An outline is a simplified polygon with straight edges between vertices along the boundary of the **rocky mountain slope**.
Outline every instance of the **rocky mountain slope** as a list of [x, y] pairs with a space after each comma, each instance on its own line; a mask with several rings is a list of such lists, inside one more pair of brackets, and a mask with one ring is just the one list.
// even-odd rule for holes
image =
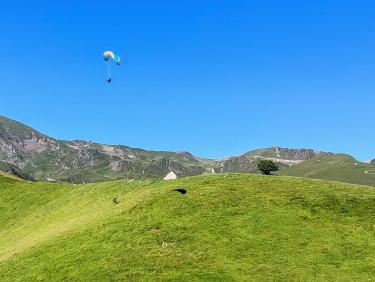
[[77, 140], [71, 141], [56, 140], [18, 122], [0, 116], [0, 160], [18, 167], [24, 172], [40, 180], [53, 180], [77, 182], [91, 182], [99, 180], [122, 178], [162, 177], [171, 170], [180, 176], [198, 175], [205, 172], [212, 162], [195, 157], [187, 152], [177, 152], [149, 151], [121, 145], [106, 145]]
[[3, 172], [13, 175], [25, 180], [34, 181], [34, 178], [30, 175], [22, 171], [20, 168], [13, 164], [0, 161], [0, 171]]
[[276, 147], [261, 149], [254, 150], [246, 153], [240, 156], [232, 157], [217, 162], [214, 172], [256, 172], [259, 160], [266, 159], [272, 160], [277, 164], [279, 168], [283, 168], [298, 164], [304, 161], [317, 157], [327, 155], [325, 156], [334, 155], [333, 153], [322, 152], [320, 151], [315, 151], [311, 149], [291, 149]]

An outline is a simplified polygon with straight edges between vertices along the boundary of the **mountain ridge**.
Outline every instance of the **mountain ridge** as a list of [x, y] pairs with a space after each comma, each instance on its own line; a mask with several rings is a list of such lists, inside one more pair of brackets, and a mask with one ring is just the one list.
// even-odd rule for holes
[[0, 116], [0, 160], [15, 165], [39, 180], [53, 179], [62, 181], [79, 182], [88, 182], [121, 178], [151, 178], [160, 177], [172, 170], [180, 176], [198, 175], [204, 173], [207, 165], [212, 161], [196, 157], [187, 152], [150, 151], [138, 148], [133, 148], [123, 145], [110, 145], [81, 140], [64, 141], [52, 138], [19, 122]]
[[[224, 159], [207, 159], [196, 156], [186, 151], [179, 152], [148, 150], [121, 145], [100, 144], [95, 142], [76, 139], [72, 140], [59, 140], [48, 136], [28, 126], [4, 116], [0, 116], [0, 158], [4, 172], [12, 173], [26, 179], [48, 181], [63, 181], [81, 183], [120, 179], [134, 179], [163, 178], [169, 171], [174, 171], [178, 177], [215, 173], [234, 172], [257, 173], [257, 165], [260, 160], [265, 159], [273, 160], [281, 170], [281, 175], [289, 172], [295, 176], [312, 176], [301, 168], [301, 175], [295, 175], [296, 172], [288, 168], [301, 166], [307, 161], [322, 157], [332, 158], [342, 155], [333, 153], [304, 148], [296, 149], [284, 148], [277, 146], [249, 151], [241, 155], [228, 157]], [[364, 183], [375, 183], [372, 178]], [[362, 179], [353, 183], [363, 183]], [[349, 156], [354, 162], [360, 162]], [[341, 180], [328, 177], [329, 180]], [[369, 166], [373, 166], [375, 161], [373, 161]], [[369, 178], [370, 174], [363, 176]]]

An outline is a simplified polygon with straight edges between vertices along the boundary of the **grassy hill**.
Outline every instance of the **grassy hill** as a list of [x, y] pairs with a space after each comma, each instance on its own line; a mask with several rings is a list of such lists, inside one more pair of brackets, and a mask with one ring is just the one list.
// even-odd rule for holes
[[[344, 281], [372, 280], [375, 276], [375, 189], [368, 187], [290, 177], [268, 177], [260, 175], [230, 174], [186, 178], [170, 182], [152, 181], [132, 182], [118, 181], [85, 185], [38, 183], [28, 182], [0, 175], [0, 281], [114, 281], [198, 281], [305, 280]], [[177, 188], [184, 188], [188, 191], [185, 195], [172, 191]], [[116, 205], [112, 198], [117, 198], [120, 202]]]
[[352, 157], [348, 155], [332, 155], [330, 156], [323, 156], [308, 160], [296, 165], [282, 169], [279, 173], [281, 175], [298, 176], [319, 179], [331, 180], [344, 182], [364, 185], [375, 186], [375, 166], [371, 164], [363, 163], [356, 160]]

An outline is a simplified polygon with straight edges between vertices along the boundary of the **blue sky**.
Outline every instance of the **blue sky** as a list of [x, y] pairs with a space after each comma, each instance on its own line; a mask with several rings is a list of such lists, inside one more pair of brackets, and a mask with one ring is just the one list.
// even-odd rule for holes
[[[111, 144], [122, 144], [156, 150], [186, 150], [201, 156], [214, 158], [243, 153], [254, 148], [274, 146], [314, 148], [328, 151], [349, 153], [364, 161], [375, 157], [374, 105], [375, 101], [375, 2], [371, 1], [193, 1], [141, 1], [5, 1], [0, 12], [0, 29], [2, 33], [0, 48], [0, 114], [19, 120], [50, 136], [62, 139], [82, 139]], [[121, 55], [123, 64], [113, 68], [113, 82], [109, 85], [105, 82], [106, 68], [101, 56], [103, 50], [112, 49]]]

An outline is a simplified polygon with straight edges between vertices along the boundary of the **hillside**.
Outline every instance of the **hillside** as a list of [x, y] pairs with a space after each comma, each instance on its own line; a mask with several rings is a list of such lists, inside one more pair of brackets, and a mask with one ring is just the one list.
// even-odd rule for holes
[[284, 175], [305, 177], [319, 179], [331, 180], [344, 182], [364, 185], [375, 186], [375, 165], [360, 162], [348, 155], [327, 155], [325, 156], [317, 157], [289, 167], [287, 167], [279, 171], [279, 175]]
[[38, 180], [54, 180], [80, 183], [125, 178], [161, 178], [172, 170], [179, 176], [185, 176], [198, 175], [203, 173], [213, 166], [211, 161], [196, 157], [187, 152], [175, 152], [151, 151], [120, 145], [108, 145], [79, 140], [71, 141], [66, 141], [54, 139], [16, 121], [0, 116], [0, 161], [12, 164], [21, 169], [23, 173], [30, 175]]
[[[130, 182], [118, 181], [84, 185], [41, 183], [28, 182], [0, 176], [0, 281], [114, 281], [238, 281], [261, 280], [304, 281], [308, 280], [335, 281], [370, 281], [375, 275], [375, 190], [368, 187], [297, 178], [239, 174], [222, 174], [187, 178], [171, 182], [153, 181]], [[184, 187], [188, 192], [184, 195], [172, 190]], [[113, 198], [118, 198], [119, 204], [113, 204]]]
[[3, 172], [10, 174], [11, 174], [17, 177], [25, 180], [34, 181], [34, 178], [30, 175], [22, 171], [20, 168], [13, 164], [0, 161], [0, 171]]

